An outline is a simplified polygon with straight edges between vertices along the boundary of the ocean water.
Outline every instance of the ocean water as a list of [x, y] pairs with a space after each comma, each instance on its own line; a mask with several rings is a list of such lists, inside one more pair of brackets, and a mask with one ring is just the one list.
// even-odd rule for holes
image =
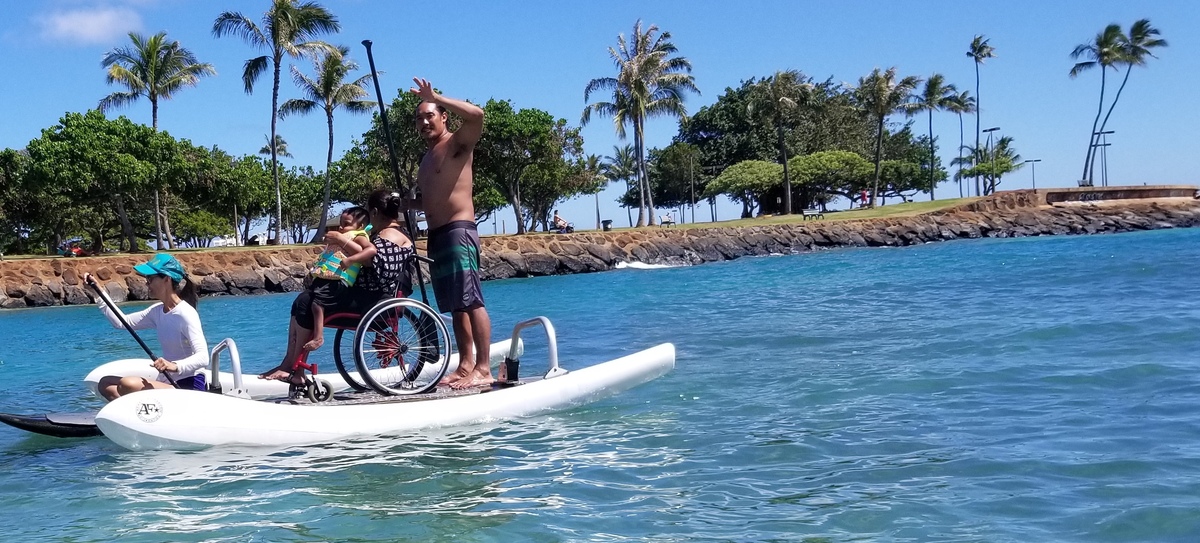
[[[850, 249], [666, 269], [627, 269], [597, 274], [486, 282], [496, 337], [507, 336], [516, 321], [543, 314], [556, 323], [563, 366], [578, 368], [667, 341], [678, 346], [677, 368], [664, 377], [604, 401], [548, 416], [437, 431], [404, 438], [366, 438], [316, 447], [211, 449], [192, 453], [126, 451], [102, 438], [59, 440], [0, 426], [0, 526], [11, 541], [481, 541], [867, 541], [1042, 542], [1196, 541], [1200, 531], [1200, 228], [1099, 236], [962, 241], [895, 249]], [[125, 332], [108, 327], [94, 307], [0, 311], [0, 411], [28, 413], [98, 409], [79, 381], [96, 364], [140, 352]], [[203, 299], [199, 308], [211, 343], [229, 335], [238, 341], [249, 370], [269, 368], [280, 356], [289, 296]], [[545, 359], [544, 341], [530, 334], [523, 369]]]

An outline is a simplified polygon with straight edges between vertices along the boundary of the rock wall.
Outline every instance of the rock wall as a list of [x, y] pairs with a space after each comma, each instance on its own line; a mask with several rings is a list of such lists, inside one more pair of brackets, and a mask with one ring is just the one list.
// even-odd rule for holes
[[[810, 221], [798, 224], [740, 227], [646, 228], [630, 231], [483, 237], [481, 261], [484, 279], [495, 279], [604, 271], [631, 260], [651, 264], [695, 264], [733, 259], [744, 256], [803, 252], [839, 247], [900, 246], [965, 238], [1112, 233], [1153, 229], [1200, 226], [1200, 200], [1184, 198], [1112, 201], [1094, 204], [1072, 203], [1043, 206], [1044, 196], [1032, 191], [1011, 191], [946, 210], [914, 216], [851, 221]], [[147, 299], [145, 280], [133, 272], [132, 266], [145, 260], [146, 256], [126, 256], [8, 260], [0, 262], [0, 308], [93, 303], [92, 294], [81, 283], [83, 272], [93, 273], [116, 301]], [[175, 254], [199, 282], [202, 295], [240, 295], [297, 291], [308, 266], [320, 252], [320, 247], [305, 247], [184, 251]]]

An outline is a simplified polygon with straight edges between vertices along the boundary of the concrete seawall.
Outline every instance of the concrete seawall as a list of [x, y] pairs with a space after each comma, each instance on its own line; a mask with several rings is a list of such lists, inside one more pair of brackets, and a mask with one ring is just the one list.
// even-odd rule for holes
[[[950, 209], [909, 217], [838, 221], [814, 221], [798, 224], [741, 227], [649, 228], [628, 231], [483, 237], [481, 261], [484, 279], [495, 279], [606, 271], [625, 261], [655, 264], [698, 264], [755, 255], [806, 252], [839, 247], [901, 246], [966, 238], [1114, 233], [1142, 230], [1200, 226], [1200, 201], [1193, 198], [1196, 186], [1165, 186], [1031, 190], [1004, 192]], [[133, 272], [132, 266], [145, 260], [145, 254], [112, 256], [7, 260], [0, 262], [0, 308], [13, 308], [94, 303], [92, 293], [81, 284], [83, 272], [93, 273], [115, 301], [142, 300], [148, 295], [144, 279]], [[308, 266], [321, 250], [316, 246], [215, 250], [175, 253], [199, 283], [202, 295], [248, 295], [299, 290]], [[1078, 194], [1103, 194], [1083, 201]]]

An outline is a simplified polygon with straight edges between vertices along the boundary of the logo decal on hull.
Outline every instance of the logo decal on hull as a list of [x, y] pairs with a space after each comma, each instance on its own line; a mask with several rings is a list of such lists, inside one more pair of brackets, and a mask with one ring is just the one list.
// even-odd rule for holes
[[163, 412], [163, 407], [158, 400], [152, 400], [154, 401], [139, 403], [136, 412], [137, 417], [143, 422], [148, 423], [156, 422], [161, 416]]

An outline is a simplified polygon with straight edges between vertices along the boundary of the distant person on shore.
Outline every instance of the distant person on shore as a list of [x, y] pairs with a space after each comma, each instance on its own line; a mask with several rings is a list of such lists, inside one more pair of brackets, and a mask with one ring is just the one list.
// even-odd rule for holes
[[861, 202], [860, 207], [866, 207], [869, 198], [867, 190], [863, 189], [860, 193]]
[[[326, 311], [364, 314], [384, 297], [408, 296], [412, 285], [407, 268], [414, 253], [412, 241], [401, 231], [400, 212], [403, 201], [400, 195], [387, 189], [377, 189], [368, 198], [366, 207], [370, 221], [370, 241], [374, 248], [373, 252], [361, 251], [342, 260], [347, 265], [362, 265], [353, 287], [345, 290], [333, 307], [326, 307]], [[264, 379], [287, 380], [297, 385], [303, 382], [302, 368], [298, 365], [302, 347], [312, 338], [316, 327], [323, 326], [323, 322], [316, 321], [310, 292], [306, 290], [298, 295], [292, 304], [286, 351], [280, 364], [259, 376]]]
[[[480, 246], [472, 199], [473, 185], [473, 152], [483, 130], [484, 111], [471, 103], [445, 97], [434, 91], [428, 80], [413, 78], [417, 88], [409, 89], [422, 99], [415, 113], [415, 129], [426, 142], [427, 150], [420, 163], [417, 182], [421, 195], [411, 205], [424, 211], [429, 228], [428, 249], [432, 260], [431, 279], [439, 311], [451, 313], [460, 358], [458, 369], [439, 383], [457, 389], [489, 385], [494, 382], [489, 363], [491, 331], [490, 317], [484, 307], [479, 266]], [[461, 127], [453, 133], [447, 129], [448, 113], [453, 113], [463, 120]]]
[[[335, 307], [354, 284], [362, 264], [350, 262], [349, 257], [361, 254], [357, 261], [369, 260], [374, 256], [375, 248], [367, 236], [368, 211], [362, 207], [354, 206], [343, 211], [340, 217], [338, 230], [326, 233], [326, 248], [310, 272], [310, 283], [308, 289], [312, 303], [312, 312], [315, 322], [323, 323], [325, 319], [325, 309]], [[311, 339], [302, 348], [307, 351], [315, 351], [323, 345], [323, 326], [316, 326]]]
[[[208, 348], [196, 307], [198, 301], [197, 282], [190, 278], [177, 259], [167, 253], [158, 253], [148, 262], [134, 266], [134, 271], [145, 278], [150, 295], [159, 302], [134, 314], [123, 314], [130, 327], [135, 330], [155, 329], [163, 354], [150, 365], [160, 372], [155, 381], [135, 376], [104, 376], [98, 383], [98, 392], [109, 401], [137, 391], [158, 388], [173, 388], [165, 375], [170, 374], [179, 388], [203, 391], [207, 389], [205, 375], [196, 372], [209, 364]], [[123, 329], [124, 325], [103, 301], [98, 307], [114, 328]], [[89, 284], [96, 282], [90, 273], [84, 273], [84, 283]]]

